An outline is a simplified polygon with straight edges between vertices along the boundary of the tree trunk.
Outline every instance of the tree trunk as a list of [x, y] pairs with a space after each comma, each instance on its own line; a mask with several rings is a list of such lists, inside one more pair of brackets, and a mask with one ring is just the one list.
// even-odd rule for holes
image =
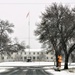
[[58, 53], [56, 52], [55, 56], [56, 54], [56, 67], [58, 67]]
[[69, 55], [67, 53], [65, 56], [65, 62], [64, 69], [68, 69], [68, 61]]

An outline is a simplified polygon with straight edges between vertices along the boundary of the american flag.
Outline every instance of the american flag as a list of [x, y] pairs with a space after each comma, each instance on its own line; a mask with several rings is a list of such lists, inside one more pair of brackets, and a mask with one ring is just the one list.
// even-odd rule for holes
[[29, 15], [29, 11], [26, 16], [26, 19]]

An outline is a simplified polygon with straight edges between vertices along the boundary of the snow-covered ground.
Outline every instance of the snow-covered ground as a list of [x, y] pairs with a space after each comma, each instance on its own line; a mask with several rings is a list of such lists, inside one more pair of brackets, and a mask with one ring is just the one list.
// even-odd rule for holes
[[75, 75], [75, 73], [71, 72], [67, 71], [69, 70], [60, 71], [56, 71], [49, 69], [51, 70], [44, 70], [46, 71], [53, 74], [54, 75]]
[[9, 69], [15, 68], [13, 67], [0, 67], [0, 73], [9, 71]]
[[[64, 75], [75, 75], [75, 71], [74, 71], [74, 73], [73, 72], [69, 72], [69, 69], [68, 70], [64, 70], [59, 72], [58, 71], [54, 71], [53, 67], [54, 68], [54, 62], [2, 62], [0, 63], [0, 72], [5, 72], [5, 71], [8, 71], [8, 69], [14, 68], [15, 66], [39, 66], [40, 67], [43, 66], [43, 69], [45, 69], [45, 71], [49, 72], [55, 75], [63, 75], [64, 74]], [[75, 63], [72, 63], [69, 65], [69, 68], [75, 68]], [[62, 69], [64, 66], [61, 66]], [[63, 63], [62, 64], [63, 65]], [[75, 70], [75, 69], [74, 70]]]
[[[19, 62], [2, 62], [0, 63], [0, 67], [4, 67], [2, 66], [7, 67], [20, 66], [54, 66], [54, 62], [21, 62], [17, 61]], [[69, 68], [74, 67], [75, 67], [75, 63], [71, 63], [70, 65], [69, 63]], [[64, 64], [64, 63], [60, 64], [62, 65], [62, 69]]]
[[6, 66], [4, 67], [9, 66], [7, 67], [12, 66], [10, 67], [17, 66], [45, 66], [54, 65], [54, 62], [2, 62], [1, 64], [0, 62], [0, 67], [3, 66], [1, 67]]
[[45, 66], [54, 65], [54, 63], [52, 62], [1, 62], [0, 65], [0, 73], [3, 72], [7, 71], [12, 68], [15, 68], [15, 66], [24, 66], [22, 67], [27, 66]]

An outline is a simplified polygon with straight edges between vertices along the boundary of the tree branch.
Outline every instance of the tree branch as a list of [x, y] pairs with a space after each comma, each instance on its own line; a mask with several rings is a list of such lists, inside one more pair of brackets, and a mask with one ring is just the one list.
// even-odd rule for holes
[[68, 52], [68, 54], [72, 54], [71, 53], [75, 48], [75, 42], [70, 48]]

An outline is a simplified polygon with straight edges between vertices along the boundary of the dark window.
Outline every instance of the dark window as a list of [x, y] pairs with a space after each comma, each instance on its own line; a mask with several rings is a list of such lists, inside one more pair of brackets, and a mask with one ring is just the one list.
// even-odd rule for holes
[[23, 58], [26, 59], [26, 57]]
[[48, 57], [47, 58], [48, 60]]
[[22, 60], [22, 57], [21, 58]]
[[32, 58], [35, 59], [35, 57]]
[[6, 58], [9, 59], [9, 57]]
[[36, 58], [39, 59], [39, 57]]
[[50, 58], [53, 59], [53, 57]]
[[39, 54], [39, 52], [36, 53]]
[[35, 52], [32, 53], [35, 54]]

